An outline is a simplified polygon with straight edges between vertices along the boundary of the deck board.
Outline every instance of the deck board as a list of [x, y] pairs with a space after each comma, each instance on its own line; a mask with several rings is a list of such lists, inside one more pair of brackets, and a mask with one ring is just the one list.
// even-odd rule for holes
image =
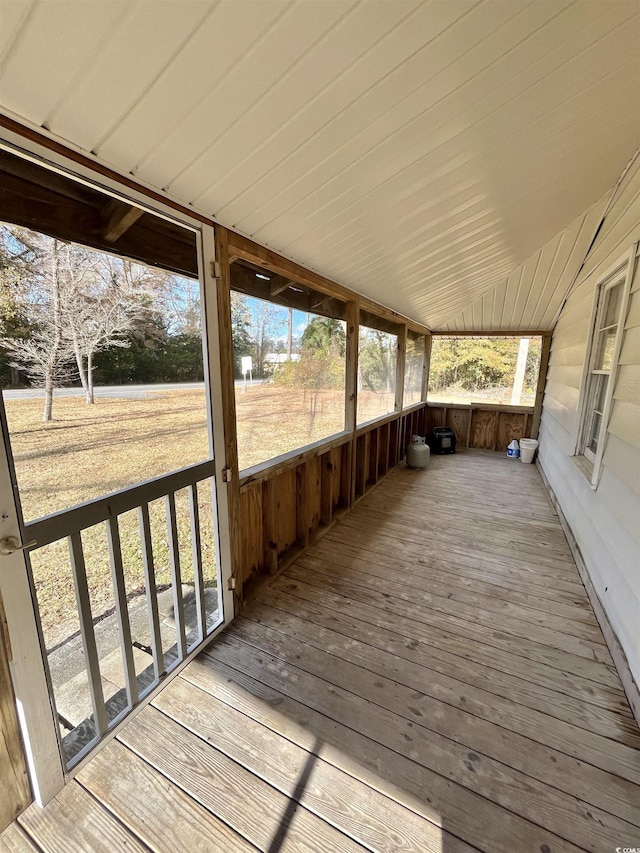
[[0, 840], [0, 850], [41, 849], [43, 853], [87, 849], [222, 850], [405, 851], [433, 853], [602, 851], [634, 843], [640, 836], [640, 736], [558, 521], [535, 469], [487, 452], [434, 458], [425, 472], [397, 469], [279, 576], [260, 588], [241, 616], [118, 734], [45, 811], [30, 808]]

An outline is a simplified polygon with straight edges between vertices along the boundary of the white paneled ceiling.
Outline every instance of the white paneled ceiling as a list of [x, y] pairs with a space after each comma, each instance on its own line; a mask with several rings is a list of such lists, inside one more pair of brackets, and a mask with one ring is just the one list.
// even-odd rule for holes
[[454, 332], [485, 331], [501, 331], [522, 329], [545, 330], [552, 328], [557, 314], [569, 289], [576, 278], [606, 209], [611, 193], [607, 194], [570, 224], [571, 225], [530, 256], [524, 263], [515, 269], [498, 286], [487, 291], [450, 320], [446, 306], [433, 311], [433, 326]]
[[[266, 245], [429, 326], [462, 329], [470, 317], [497, 318], [500, 298], [508, 304], [509, 325], [521, 328], [548, 323], [570, 273], [554, 278], [559, 265], [568, 271], [576, 263], [601, 199], [616, 181], [640, 143], [640, 4], [634, 0], [422, 0], [77, 0], [0, 0], [0, 108], [7, 114], [40, 128]], [[550, 270], [540, 293], [533, 294], [532, 258]]]

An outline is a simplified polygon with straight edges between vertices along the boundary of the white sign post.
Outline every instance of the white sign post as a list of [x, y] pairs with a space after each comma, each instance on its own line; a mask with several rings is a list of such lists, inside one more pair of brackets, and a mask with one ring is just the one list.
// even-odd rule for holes
[[247, 373], [250, 379], [250, 384], [252, 385], [252, 356], [241, 356], [241, 367], [243, 375], [244, 384], [243, 387], [243, 391], [246, 392], [247, 384]]

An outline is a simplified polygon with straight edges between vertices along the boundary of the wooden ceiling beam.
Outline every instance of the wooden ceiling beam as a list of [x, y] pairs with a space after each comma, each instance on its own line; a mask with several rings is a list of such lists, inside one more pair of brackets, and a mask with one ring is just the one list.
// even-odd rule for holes
[[102, 216], [105, 223], [103, 237], [106, 242], [111, 244], [116, 242], [145, 212], [144, 210], [135, 206], [126, 204], [115, 199], [111, 199], [105, 206], [102, 212]]

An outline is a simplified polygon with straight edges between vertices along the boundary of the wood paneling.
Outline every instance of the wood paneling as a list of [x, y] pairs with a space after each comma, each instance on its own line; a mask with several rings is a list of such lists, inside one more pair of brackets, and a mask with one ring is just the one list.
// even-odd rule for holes
[[471, 447], [475, 448], [492, 450], [496, 450], [498, 428], [499, 412], [495, 411], [485, 411], [477, 410], [473, 412], [471, 433], [470, 438]]
[[525, 415], [507, 412], [501, 412], [499, 415], [496, 448], [499, 451], [505, 451], [512, 440], [526, 437], [525, 432]]
[[471, 410], [449, 408], [447, 411], [445, 425], [451, 428], [454, 432], [456, 437], [457, 445], [462, 448], [467, 446], [467, 436], [471, 414]]
[[262, 565], [264, 556], [263, 535], [263, 519], [262, 488], [261, 484], [255, 484], [240, 495], [240, 522], [242, 530], [242, 581], [246, 581], [257, 568]]
[[520, 439], [531, 435], [533, 409], [526, 407], [505, 407], [495, 406], [477, 407], [472, 404], [468, 406], [458, 405], [443, 405], [431, 403], [427, 405], [426, 410], [421, 416], [424, 422], [424, 429], [427, 435], [437, 426], [450, 426], [456, 434], [457, 446], [461, 450], [469, 447], [483, 449], [505, 451], [512, 438]]
[[297, 535], [296, 518], [296, 470], [290, 470], [277, 475], [274, 481], [274, 494], [276, 498], [276, 509], [278, 553], [282, 554], [295, 543]]

